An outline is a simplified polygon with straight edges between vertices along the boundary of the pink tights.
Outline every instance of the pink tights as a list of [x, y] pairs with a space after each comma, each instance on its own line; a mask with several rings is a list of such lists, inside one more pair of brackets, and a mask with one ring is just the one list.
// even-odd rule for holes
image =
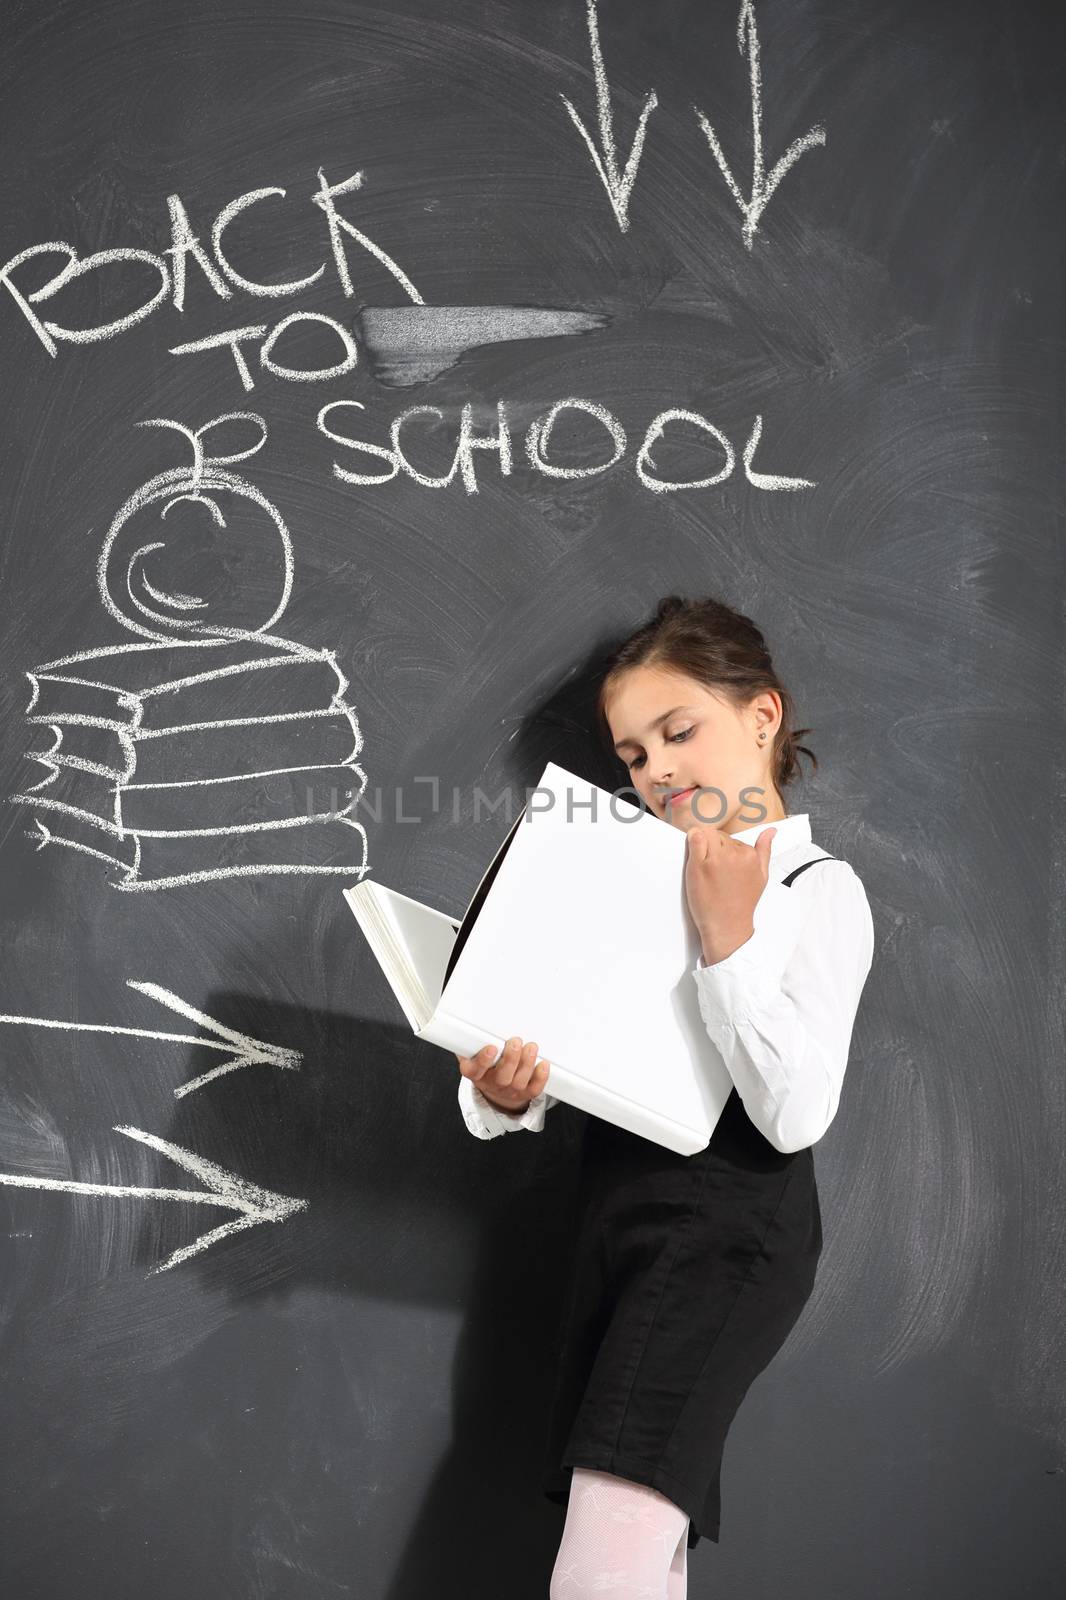
[[685, 1600], [687, 1589], [687, 1551], [688, 1515], [665, 1496], [649, 1486], [600, 1471], [574, 1468], [564, 1529], [550, 1584], [549, 1600], [583, 1600], [587, 1597], [607, 1595], [614, 1600]]

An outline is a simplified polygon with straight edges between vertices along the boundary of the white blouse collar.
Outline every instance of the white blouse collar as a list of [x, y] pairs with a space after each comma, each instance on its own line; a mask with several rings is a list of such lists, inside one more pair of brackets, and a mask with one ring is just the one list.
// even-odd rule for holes
[[733, 833], [730, 838], [754, 845], [760, 833], [766, 829], [773, 827], [776, 831], [771, 843], [771, 857], [812, 841], [809, 813], [799, 813], [774, 821], [767, 820]]

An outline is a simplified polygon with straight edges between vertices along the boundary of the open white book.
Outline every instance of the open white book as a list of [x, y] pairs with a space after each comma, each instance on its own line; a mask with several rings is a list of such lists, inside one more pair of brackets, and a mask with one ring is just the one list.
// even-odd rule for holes
[[495, 854], [461, 921], [369, 879], [343, 891], [416, 1036], [466, 1057], [515, 1035], [535, 1041], [550, 1067], [547, 1091], [563, 1101], [686, 1156], [706, 1147], [733, 1084], [704, 1026], [691, 973], [700, 955], [700, 940], [687, 908], [684, 884], [685, 832], [550, 761], [528, 803]]

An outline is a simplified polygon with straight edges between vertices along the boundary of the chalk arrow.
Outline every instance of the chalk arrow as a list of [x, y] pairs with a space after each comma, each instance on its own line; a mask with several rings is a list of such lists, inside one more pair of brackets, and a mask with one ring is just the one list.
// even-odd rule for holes
[[227, 1054], [230, 1059], [173, 1090], [175, 1097], [182, 1097], [217, 1077], [246, 1066], [267, 1065], [291, 1070], [300, 1066], [301, 1053], [262, 1042], [225, 1026], [182, 1000], [179, 996], [157, 984], [127, 979], [128, 986], [158, 1001], [214, 1034], [214, 1038], [105, 1024], [75, 1023], [62, 1020], [0, 1013], [0, 1024], [48, 1027], [68, 1031], [89, 1031], [195, 1045]]
[[747, 49], [749, 58], [753, 128], [753, 175], [750, 199], [745, 199], [734, 177], [712, 126], [699, 108], [693, 107], [725, 179], [745, 218], [743, 232], [745, 246], [750, 252], [759, 220], [772, 194], [787, 171], [805, 150], [827, 142], [823, 126], [817, 125], [791, 144], [767, 176], [763, 153], [760, 51], [753, 0], [742, 0], [738, 21], [737, 42], [741, 54]]
[[44, 1178], [31, 1175], [0, 1174], [0, 1183], [12, 1186], [65, 1191], [71, 1193], [181, 1201], [227, 1207], [238, 1213], [235, 1218], [201, 1236], [191, 1244], [175, 1250], [165, 1261], [150, 1269], [149, 1276], [168, 1269], [204, 1250], [221, 1237], [264, 1223], [285, 1221], [290, 1215], [309, 1207], [306, 1200], [281, 1196], [243, 1179], [200, 1156], [151, 1134], [129, 1126], [115, 1126], [115, 1130], [156, 1149], [209, 1185], [205, 1191], [102, 1184]]
[[621, 231], [629, 230], [628, 203], [641, 157], [648, 118], [658, 102], [654, 91], [650, 91], [641, 114], [624, 173], [619, 171], [613, 125], [610, 90], [599, 40], [596, 0], [587, 0], [587, 15], [596, 88], [600, 140], [603, 151], [602, 158], [594, 140], [574, 106], [565, 95], [560, 95], [571, 118], [587, 146], [594, 165], [606, 190]]

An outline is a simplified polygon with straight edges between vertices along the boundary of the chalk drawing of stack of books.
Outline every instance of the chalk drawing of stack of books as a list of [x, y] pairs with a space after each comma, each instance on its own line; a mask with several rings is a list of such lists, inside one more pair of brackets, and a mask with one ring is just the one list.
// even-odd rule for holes
[[[109, 863], [111, 885], [127, 891], [151, 890], [230, 877], [286, 873], [361, 876], [366, 867], [366, 832], [353, 814], [367, 780], [356, 760], [363, 738], [345, 694], [349, 684], [331, 651], [304, 646], [270, 632], [288, 604], [293, 578], [292, 541], [277, 508], [229, 465], [253, 455], [267, 440], [262, 417], [234, 411], [193, 430], [165, 418], [139, 424], [175, 428], [191, 445], [192, 464], [162, 472], [133, 493], [114, 518], [97, 563], [98, 588], [104, 608], [139, 640], [86, 650], [45, 663], [28, 673], [32, 691], [26, 715], [40, 741], [28, 754], [38, 778], [11, 799], [34, 809], [31, 837], [40, 847], [62, 846]], [[239, 437], [250, 422], [259, 428], [257, 443], [228, 455], [208, 455], [204, 438], [222, 424], [236, 425]], [[167, 580], [192, 571], [211, 600]], [[219, 616], [221, 591], [228, 614]]]

